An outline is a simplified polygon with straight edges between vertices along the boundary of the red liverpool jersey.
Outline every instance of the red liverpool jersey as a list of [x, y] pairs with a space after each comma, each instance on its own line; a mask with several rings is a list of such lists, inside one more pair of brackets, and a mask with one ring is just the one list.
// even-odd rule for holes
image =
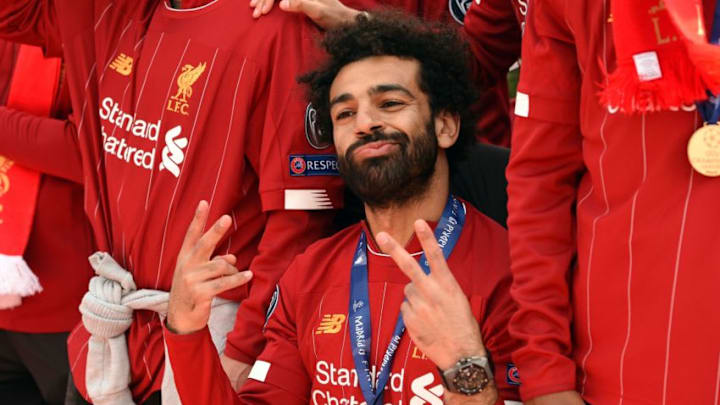
[[[192, 335], [176, 335], [166, 332], [169, 353], [179, 392], [184, 403], [250, 404], [360, 404], [365, 401], [359, 385], [351, 350], [348, 313], [350, 286], [350, 271], [360, 233], [370, 234], [365, 224], [357, 224], [316, 243], [296, 259], [279, 283], [265, 331], [268, 342], [238, 396], [233, 392], [218, 363], [218, 358], [206, 330]], [[504, 229], [465, 203], [467, 214], [465, 225], [456, 246], [449, 258], [448, 264], [470, 302], [473, 313], [480, 324], [483, 340], [495, 363], [495, 379], [503, 399], [517, 398], [514, 369], [509, 355], [516, 347], [505, 326], [515, 309], [509, 294], [510, 278], [506, 234]], [[370, 356], [374, 374], [391, 339], [408, 280], [388, 255], [381, 254], [369, 237], [368, 256], [369, 292], [373, 339]], [[436, 367], [414, 344], [406, 332], [400, 341], [384, 396], [384, 404], [442, 404], [443, 384]], [[422, 254], [420, 242], [414, 237], [405, 248], [415, 256]], [[195, 371], [198, 367], [211, 372], [199, 378]]]
[[[314, 219], [299, 214], [280, 226], [271, 227], [278, 234], [268, 238], [265, 254], [274, 249], [267, 261], [276, 265], [263, 267], [255, 260], [267, 219], [280, 210], [327, 209], [340, 205], [340, 183], [334, 151], [320, 141], [314, 128], [314, 111], [304, 99], [304, 90], [295, 79], [313, 63], [315, 30], [303, 17], [276, 10], [261, 20], [254, 20], [246, 3], [233, 0], [195, 1], [176, 11], [160, 1], [134, 1], [14, 0], [0, 4], [0, 32], [6, 37], [43, 44], [50, 54], [60, 51], [60, 42], [66, 59], [84, 170], [85, 210], [93, 226], [99, 249], [107, 251], [132, 274], [139, 288], [168, 290], [183, 237], [199, 200], [210, 202], [210, 222], [227, 212], [233, 219], [233, 228], [216, 253], [235, 253], [240, 269], [251, 267], [256, 272], [249, 294], [258, 302], [266, 303], [278, 278], [298, 245], [308, 245], [320, 231], [301, 233]], [[159, 388], [164, 355], [160, 322], [155, 313], [138, 310], [127, 336], [131, 366], [133, 396], [140, 401]], [[87, 331], [80, 325], [69, 338], [69, 352], [76, 385], [84, 392]], [[251, 360], [259, 352], [264, 310], [240, 311], [238, 324], [245, 334], [254, 335], [253, 347], [244, 351]], [[249, 293], [245, 287], [228, 295], [239, 300]], [[287, 242], [284, 234], [298, 235]]]
[[[720, 253], [717, 226], [720, 221], [720, 180], [697, 174], [687, 161], [687, 140], [702, 123], [694, 105], [677, 106], [673, 111], [626, 116], [615, 107], [604, 108], [597, 98], [606, 73], [616, 69], [610, 0], [548, 0], [531, 2], [523, 44], [523, 65], [518, 94], [512, 154], [508, 169], [509, 191], [509, 226], [514, 282], [512, 292], [520, 308], [510, 323], [511, 333], [525, 342], [514, 356], [523, 380], [522, 393], [525, 399], [552, 392], [577, 389], [589, 403], [634, 405], [713, 404], [719, 399], [720, 314], [712, 309], [718, 305]], [[707, 17], [712, 17], [715, 1], [704, 1]], [[656, 18], [670, 18], [662, 9]], [[667, 36], [657, 31], [659, 41]]]

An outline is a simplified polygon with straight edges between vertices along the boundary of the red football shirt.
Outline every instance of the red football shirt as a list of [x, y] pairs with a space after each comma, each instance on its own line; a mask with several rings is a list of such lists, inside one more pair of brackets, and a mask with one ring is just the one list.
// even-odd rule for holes
[[[253, 305], [241, 307], [236, 328], [251, 342], [240, 350], [250, 362], [262, 347], [263, 309], [278, 278], [293, 255], [321, 234], [323, 222], [304, 212], [282, 210], [326, 209], [340, 206], [341, 186], [333, 150], [319, 143], [313, 125], [314, 117], [295, 78], [313, 62], [315, 30], [304, 18], [277, 10], [259, 21], [252, 18], [247, 4], [233, 0], [197, 1], [177, 11], [158, 1], [16, 1], [4, 2], [0, 7], [0, 29], [5, 37], [43, 44], [49, 53], [59, 52], [62, 41], [76, 118], [84, 172], [85, 210], [92, 224], [99, 249], [108, 251], [132, 273], [139, 288], [169, 289], [177, 253], [198, 201], [205, 198], [211, 204], [210, 222], [226, 213], [233, 217], [233, 228], [216, 253], [235, 253], [239, 268], [250, 268], [256, 273], [249, 291]], [[162, 333], [157, 315], [139, 310], [127, 335], [131, 366], [133, 396], [141, 400], [159, 387], [163, 360]], [[79, 326], [69, 338], [69, 352], [75, 382], [83, 392], [87, 331]], [[245, 287], [228, 295], [239, 300], [249, 294]]]
[[[190, 335], [175, 335], [166, 331], [168, 348], [180, 396], [184, 403], [251, 404], [361, 404], [364, 400], [358, 381], [351, 350], [348, 316], [351, 265], [361, 231], [369, 232], [364, 224], [357, 224], [314, 244], [304, 253], [298, 256], [280, 282], [276, 301], [267, 323], [265, 334], [267, 342], [238, 398], [224, 376], [206, 330]], [[466, 223], [448, 263], [469, 301], [473, 312], [480, 325], [484, 342], [495, 362], [495, 379], [503, 399], [517, 399], [509, 353], [517, 347], [505, 327], [515, 308], [509, 294], [510, 279], [506, 231], [466, 203], [467, 212]], [[408, 280], [389, 256], [381, 254], [370, 237], [368, 253], [369, 292], [373, 339], [370, 354], [373, 367], [379, 365], [392, 335]], [[422, 354], [406, 333], [400, 341], [384, 397], [384, 404], [442, 404], [443, 385], [436, 366]], [[418, 240], [413, 238], [405, 248], [418, 257], [422, 251]], [[208, 370], [208, 374], [197, 375], [196, 369]]]
[[[519, 84], [512, 154], [507, 172], [509, 183], [509, 228], [514, 282], [512, 292], [520, 308], [510, 322], [511, 332], [525, 344], [514, 356], [523, 380], [521, 392], [526, 399], [552, 392], [577, 389], [589, 403], [639, 405], [686, 404], [713, 404], [719, 399], [720, 317], [716, 310], [720, 283], [718, 237], [720, 182], [694, 172], [687, 159], [687, 143], [694, 130], [702, 124], [695, 105], [679, 106], [672, 111], [629, 116], [599, 104], [598, 95], [606, 73], [616, 68], [610, 0], [546, 0], [531, 2], [523, 43], [523, 67]], [[715, 1], [704, 1], [707, 19], [712, 18]], [[656, 18], [670, 18], [664, 10]], [[667, 35], [658, 31], [659, 40]]]

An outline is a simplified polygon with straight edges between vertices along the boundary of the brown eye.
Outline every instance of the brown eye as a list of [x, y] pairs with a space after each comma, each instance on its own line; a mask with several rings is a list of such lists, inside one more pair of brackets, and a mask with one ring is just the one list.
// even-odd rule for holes
[[353, 112], [348, 110], [343, 110], [345, 111], [342, 111], [335, 116], [335, 120], [338, 121], [351, 116], [354, 114]]
[[395, 100], [389, 100], [382, 102], [380, 106], [382, 108], [390, 108], [398, 106], [403, 105], [403, 103], [399, 101]]

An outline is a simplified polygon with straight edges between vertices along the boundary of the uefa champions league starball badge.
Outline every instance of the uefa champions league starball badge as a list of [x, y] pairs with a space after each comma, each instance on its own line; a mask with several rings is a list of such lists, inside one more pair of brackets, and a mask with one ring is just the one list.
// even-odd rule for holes
[[689, 140], [687, 150], [689, 162], [696, 171], [703, 175], [710, 177], [715, 177], [720, 176], [720, 125], [716, 124], [707, 124], [695, 131]]

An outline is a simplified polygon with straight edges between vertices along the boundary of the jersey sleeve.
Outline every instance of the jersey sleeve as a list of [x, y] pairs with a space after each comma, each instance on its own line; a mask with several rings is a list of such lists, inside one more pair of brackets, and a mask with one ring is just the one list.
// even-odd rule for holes
[[300, 254], [314, 241], [327, 234], [331, 226], [333, 211], [311, 211], [281, 210], [268, 213], [268, 217], [257, 255], [249, 265], [254, 275], [250, 283], [249, 296], [241, 302], [233, 330], [228, 334], [225, 354], [229, 357], [247, 364], [252, 364], [263, 349], [265, 342], [262, 333], [266, 312], [276, 285], [296, 255]]
[[240, 391], [240, 397], [245, 403], [260, 404], [270, 404], [299, 405], [309, 403], [309, 397], [311, 382], [303, 363], [299, 347], [294, 309], [298, 308], [298, 303], [293, 301], [292, 289], [298, 280], [294, 282], [286, 282], [284, 278], [278, 285], [276, 297], [268, 313], [267, 323], [264, 332], [267, 342], [264, 349], [253, 366], [248, 378]]
[[182, 335], [175, 334], [163, 326], [164, 339], [175, 382], [181, 402], [187, 404], [211, 404], [238, 405], [242, 404], [232, 387], [223, 369], [209, 331], [207, 327], [194, 333]]
[[509, 325], [511, 335], [521, 341], [523, 346], [512, 355], [522, 380], [521, 395], [526, 400], [549, 393], [575, 389], [575, 365], [570, 357], [572, 346], [570, 326], [572, 315], [568, 280], [576, 250], [574, 208], [579, 180], [584, 168], [582, 156], [582, 138], [578, 123], [579, 117], [580, 72], [578, 67], [574, 39], [564, 17], [565, 9], [571, 2], [563, 0], [533, 2], [527, 17], [522, 52], [523, 64], [516, 103], [513, 143], [508, 170], [509, 215], [508, 222], [513, 280], [511, 294], [519, 306]]
[[58, 57], [62, 56], [62, 47], [55, 9], [54, 1], [50, 0], [5, 0], [0, 3], [0, 38], [18, 42], [42, 47], [46, 56], [53, 56]]
[[476, 61], [490, 82], [505, 80], [508, 69], [520, 58], [521, 46], [521, 30], [513, 8], [512, 1], [506, 0], [484, 0], [480, 2], [473, 1], [466, 14], [463, 29], [469, 42]]
[[0, 154], [5, 156], [28, 168], [47, 174], [79, 183], [82, 183], [82, 166], [77, 143], [77, 133], [75, 125], [69, 120], [63, 120], [37, 116], [3, 107], [0, 107]]
[[264, 120], [259, 165], [259, 189], [264, 211], [283, 209], [288, 210], [311, 210], [336, 209], [342, 207], [342, 183], [339, 176], [336, 154], [330, 136], [322, 137], [315, 125], [316, 113], [307, 100], [305, 87], [297, 82], [298, 77], [312, 68], [322, 55], [315, 45], [318, 33], [300, 16], [290, 15], [281, 20], [283, 27], [277, 35], [270, 50], [269, 61], [270, 68], [266, 91], [268, 96]]

